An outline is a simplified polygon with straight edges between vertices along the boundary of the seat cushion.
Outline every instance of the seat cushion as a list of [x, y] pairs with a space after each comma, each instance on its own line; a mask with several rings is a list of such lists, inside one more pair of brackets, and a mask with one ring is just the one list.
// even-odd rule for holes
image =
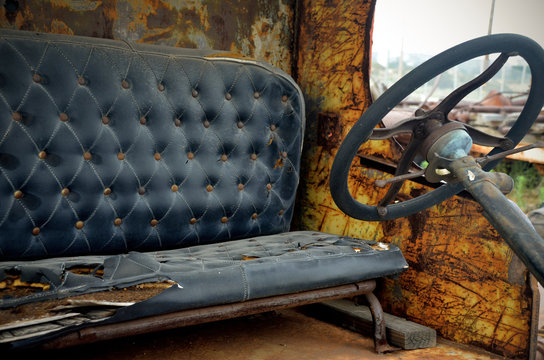
[[[172, 250], [145, 253], [133, 252], [128, 254], [109, 256], [85, 256], [74, 258], [58, 258], [21, 262], [5, 262], [0, 264], [0, 280], [6, 279], [7, 274], [19, 274], [22, 282], [50, 284], [50, 290], [23, 297], [0, 299], [0, 308], [7, 308], [31, 302], [64, 297], [116, 288], [122, 288], [138, 284], [170, 280], [177, 284], [150, 301], [162, 303], [160, 307], [147, 306], [146, 302], [134, 305], [139, 308], [138, 313], [148, 315], [206, 306], [243, 301], [259, 298], [339, 285], [397, 274], [405, 270], [407, 265], [400, 250], [395, 245], [316, 232], [300, 231]], [[74, 268], [86, 268], [98, 270], [88, 274], [72, 272]]]

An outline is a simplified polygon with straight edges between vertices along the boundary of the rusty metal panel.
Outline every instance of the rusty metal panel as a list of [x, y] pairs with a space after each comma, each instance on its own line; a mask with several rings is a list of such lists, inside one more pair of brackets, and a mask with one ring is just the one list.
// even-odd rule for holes
[[105, 0], [59, 0], [43, 1], [21, 0], [5, 0], [4, 6], [0, 7], [0, 27], [14, 29], [79, 35], [192, 48], [208, 48], [227, 51], [267, 61], [291, 74], [293, 36], [294, 28], [294, 0]]
[[[483, 216], [480, 206], [468, 198], [455, 197], [425, 211], [407, 218], [384, 222], [365, 222], [351, 219], [338, 210], [330, 196], [328, 179], [335, 154], [341, 141], [370, 102], [368, 84], [371, 26], [375, 1], [363, 1], [355, 3], [349, 1], [305, 0], [301, 5], [297, 80], [307, 97], [308, 119], [303, 169], [301, 179], [305, 179], [299, 190], [297, 227], [397, 243], [403, 251], [411, 268], [396, 280], [387, 279], [380, 292], [385, 311], [434, 328], [443, 337], [462, 343], [475, 345], [505, 356], [524, 358], [528, 356], [533, 302], [527, 271], [521, 263]], [[355, 158], [347, 184], [355, 198], [366, 204], [377, 204], [386, 191], [373, 185], [374, 181], [389, 175], [363, 165]], [[395, 143], [387, 141], [374, 141], [364, 145], [360, 153], [385, 162], [397, 160], [400, 152]], [[406, 182], [400, 194], [400, 200], [412, 198], [430, 190], [426, 186], [413, 182]]]

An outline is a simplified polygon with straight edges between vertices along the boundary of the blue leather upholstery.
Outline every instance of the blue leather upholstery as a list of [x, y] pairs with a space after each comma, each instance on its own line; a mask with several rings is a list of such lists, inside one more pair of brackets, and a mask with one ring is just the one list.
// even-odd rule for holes
[[287, 231], [291, 219], [298, 177], [304, 126], [304, 104], [300, 90], [288, 75], [259, 62], [211, 56], [203, 51], [127, 44], [110, 40], [39, 34], [1, 30], [0, 35], [0, 256], [2, 260], [165, 249]]

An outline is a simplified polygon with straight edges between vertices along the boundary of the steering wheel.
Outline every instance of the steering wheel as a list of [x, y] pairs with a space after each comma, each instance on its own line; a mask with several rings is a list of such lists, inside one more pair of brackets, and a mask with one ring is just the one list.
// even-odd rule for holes
[[[482, 145], [495, 147], [487, 156], [495, 155], [505, 150], [513, 149], [521, 140], [536, 119], [544, 103], [544, 50], [534, 41], [524, 36], [513, 34], [496, 34], [473, 39], [453, 47], [437, 55], [419, 66], [398, 81], [380, 96], [357, 121], [342, 143], [336, 155], [330, 174], [330, 187], [332, 196], [339, 209], [353, 218], [369, 221], [389, 220], [407, 216], [423, 210], [441, 202], [463, 190], [462, 184], [454, 179], [447, 170], [442, 169], [447, 158], [466, 156], [473, 142]], [[532, 75], [531, 86], [526, 103], [519, 117], [504, 138], [489, 135], [465, 124], [447, 119], [449, 112], [468, 94], [482, 85], [494, 76], [502, 67], [510, 56], [520, 55], [528, 64]], [[385, 139], [403, 133], [412, 133], [411, 139], [400, 160], [395, 174], [396, 180], [389, 188], [387, 193], [377, 206], [363, 204], [353, 199], [348, 189], [347, 179], [352, 161], [361, 144], [369, 140]], [[457, 65], [477, 57], [493, 53], [500, 53], [499, 57], [479, 76], [455, 90], [433, 109], [427, 112], [418, 109], [413, 117], [409, 118], [390, 128], [374, 128], [387, 113], [415, 90], [438, 75]], [[428, 167], [418, 175], [425, 174], [426, 180], [433, 182], [443, 182], [442, 186], [421, 196], [406, 201], [391, 204], [401, 187], [404, 180], [413, 177], [409, 172], [410, 165], [417, 155], [425, 157], [429, 163]], [[454, 147], [465, 149], [457, 156], [451, 152], [440, 153], [444, 148], [451, 147], [453, 142]], [[482, 169], [490, 171], [501, 159], [486, 162]]]

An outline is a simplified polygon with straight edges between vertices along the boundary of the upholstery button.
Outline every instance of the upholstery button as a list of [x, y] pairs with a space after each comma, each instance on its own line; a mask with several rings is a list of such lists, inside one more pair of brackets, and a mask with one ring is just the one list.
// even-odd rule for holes
[[222, 154], [221, 157], [221, 161], [226, 162], [228, 160], [228, 156], [226, 154]]
[[252, 160], [257, 160], [257, 156], [254, 152], [253, 155], [252, 153], [250, 157], [251, 159]]
[[40, 228], [38, 227], [34, 227], [32, 231], [32, 233], [35, 237], [36, 236], [40, 234]]
[[82, 229], [84, 226], [84, 222], [82, 221], [77, 221], [75, 225], [76, 228], [78, 229]]
[[228, 222], [228, 218], [226, 217], [222, 217], [221, 220], [222, 223], [224, 223]]
[[123, 152], [119, 152], [117, 155], [118, 160], [122, 161], [123, 160], [125, 159], [125, 154]]
[[271, 132], [272, 131], [275, 131], [276, 129], [276, 125], [272, 124], [270, 127]]
[[32, 78], [35, 83], [40, 83], [42, 79], [40, 75], [35, 73]]
[[260, 93], [259, 92], [255, 92], [254, 94], [254, 98], [257, 99], [261, 98], [260, 97]]
[[269, 182], [266, 186], [267, 190], [271, 190], [272, 188], [272, 186]]
[[197, 219], [195, 218], [191, 218], [190, 220], [190, 224], [194, 225], [195, 224], [197, 223]]
[[192, 95], [195, 99], [198, 95], [198, 91], [195, 89], [193, 89], [192, 91]]
[[179, 187], [175, 184], [171, 186], [171, 191], [173, 192], [177, 192], [179, 189]]
[[155, 160], [160, 161], [161, 159], [161, 154], [157, 152], [154, 154], [154, 156]]
[[44, 159], [48, 156], [47, 155], [45, 151], [41, 151], [40, 153], [39, 151], [38, 157], [43, 160]]
[[253, 213], [251, 217], [253, 220], [257, 219], [258, 215], [257, 213]]
[[209, 128], [210, 124], [211, 123], [207, 120], [206, 119], [203, 123], [203, 125], [205, 128]]
[[238, 190], [242, 191], [243, 189], [244, 191], [244, 186], [241, 182], [239, 185], [238, 183]]
[[287, 95], [283, 95], [282, 98], [282, 102], [287, 102], [288, 100], [288, 99]]
[[232, 95], [231, 94], [227, 92], [225, 96], [225, 99], [229, 101], [232, 99]]
[[146, 191], [145, 187], [141, 186], [138, 189], [138, 193], [139, 195], [143, 195], [147, 192]]
[[180, 119], [176, 119], [175, 118], [174, 123], [176, 127], [180, 127], [181, 123], [181, 120]]
[[114, 225], [116, 226], [120, 226], [122, 223], [122, 219], [120, 218], [116, 218], [114, 221]]
[[162, 92], [163, 91], [165, 90], [165, 86], [161, 83], [159, 83], [158, 86], [158, 90]]
[[21, 190], [16, 190], [14, 193], [14, 198], [17, 199], [18, 199], [22, 198], [23, 194]]
[[68, 188], [64, 188], [61, 190], [61, 194], [66, 197], [67, 196], [69, 195], [70, 191]]
[[22, 119], [22, 115], [18, 112], [13, 112], [12, 115], [12, 119], [15, 121], [20, 122]]
[[101, 119], [101, 120], [104, 125], [108, 125], [110, 122], [110, 118], [106, 116], [103, 116]]
[[211, 185], [207, 185], [206, 189], [208, 192], [212, 192], [214, 189], [215, 188]]
[[103, 193], [107, 196], [111, 194], [112, 190], [108, 187], [109, 188], [105, 188]]
[[154, 227], [158, 224], [158, 220], [156, 219], [152, 219], [150, 222], [150, 226]]
[[286, 153], [285, 151], [281, 153], [281, 155], [283, 158], [287, 158], [288, 155], [287, 152]]
[[69, 118], [67, 114], [65, 113], [61, 113], [59, 116], [59, 120], [63, 122], [67, 122]]
[[129, 89], [130, 87], [130, 85], [128, 81], [124, 80], [123, 80], [121, 84], [124, 89]]
[[84, 78], [81, 76], [79, 76], [78, 79], [78, 84], [83, 86], [84, 84], [85, 86], [86, 82], [85, 78]]
[[194, 153], [190, 152], [187, 154], [187, 158], [190, 160], [194, 159]]
[[83, 158], [86, 160], [91, 160], [92, 158], [92, 156], [90, 152], [86, 152], [83, 154]]
[[140, 116], [140, 124], [142, 125], [146, 125], [147, 121], [147, 120], [146, 118], [142, 116], [141, 118]]
[[240, 120], [237, 124], [237, 126], [240, 130], [241, 129], [244, 127], [244, 123], [241, 121]]

